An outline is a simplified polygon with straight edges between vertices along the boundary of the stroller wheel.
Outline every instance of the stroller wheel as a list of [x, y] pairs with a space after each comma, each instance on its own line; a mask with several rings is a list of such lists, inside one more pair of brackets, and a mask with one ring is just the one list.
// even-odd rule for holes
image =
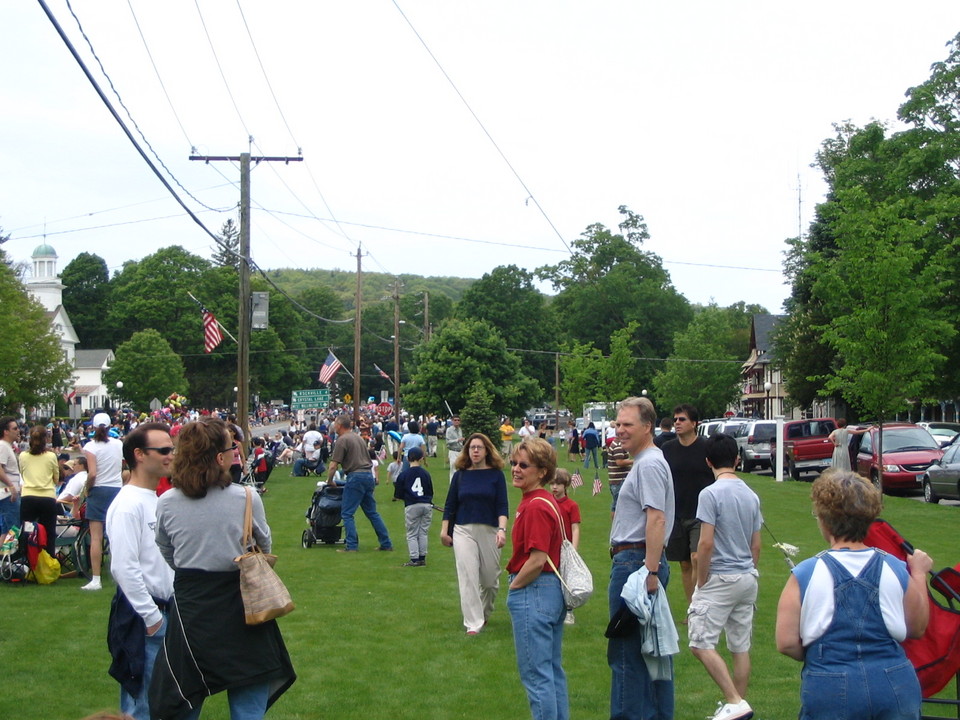
[[302, 548], [308, 549], [314, 545], [316, 541], [311, 531], [308, 529], [303, 531], [302, 538]]

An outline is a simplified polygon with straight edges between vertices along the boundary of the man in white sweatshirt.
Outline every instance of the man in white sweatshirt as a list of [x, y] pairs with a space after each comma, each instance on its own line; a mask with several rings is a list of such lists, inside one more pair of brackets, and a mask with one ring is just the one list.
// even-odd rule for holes
[[137, 720], [149, 720], [148, 692], [153, 665], [166, 631], [166, 606], [173, 593], [173, 571], [160, 554], [155, 539], [157, 496], [156, 491], [160, 478], [169, 475], [173, 456], [173, 444], [168, 428], [160, 423], [146, 423], [139, 426], [125, 438], [123, 452], [124, 458], [130, 470], [130, 478], [111, 505], [106, 516], [106, 531], [111, 543], [111, 573], [118, 586], [109, 621], [108, 644], [114, 659], [110, 672], [121, 684], [121, 711]]

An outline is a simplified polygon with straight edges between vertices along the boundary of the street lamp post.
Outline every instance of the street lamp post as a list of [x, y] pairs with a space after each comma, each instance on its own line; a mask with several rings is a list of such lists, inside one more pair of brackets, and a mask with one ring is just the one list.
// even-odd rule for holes
[[117, 396], [117, 400], [118, 410], [122, 410], [122, 390], [125, 384], [121, 381], [117, 381], [116, 384]]
[[766, 395], [766, 401], [764, 417], [765, 419], [769, 419], [771, 415], [770, 400], [770, 393], [773, 387], [771, 381], [764, 382], [764, 388]]

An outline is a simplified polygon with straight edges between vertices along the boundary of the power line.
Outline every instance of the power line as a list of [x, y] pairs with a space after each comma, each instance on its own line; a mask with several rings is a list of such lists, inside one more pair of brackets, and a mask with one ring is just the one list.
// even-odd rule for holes
[[252, 136], [246, 124], [235, 99], [218, 56], [206, 24], [200, 7], [199, 0], [194, 0], [198, 15], [210, 48], [219, 71], [228, 95], [247, 136], [252, 141]]
[[472, 108], [437, 58], [400, 7], [397, 0], [392, 0], [393, 4], [425, 49], [483, 132], [494, 147], [527, 194], [527, 200], [531, 200], [570, 254], [574, 253], [532, 192]]

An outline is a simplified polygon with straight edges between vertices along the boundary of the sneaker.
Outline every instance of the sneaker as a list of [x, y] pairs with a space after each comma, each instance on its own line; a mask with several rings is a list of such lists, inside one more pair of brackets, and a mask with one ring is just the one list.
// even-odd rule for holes
[[575, 624], [575, 617], [572, 611], [567, 611], [564, 621], [564, 624], [571, 625]]
[[389, 552], [393, 552], [395, 548], [391, 547], [378, 547], [377, 549], [378, 551]]
[[402, 565], [402, 567], [418, 567], [422, 565], [422, 563], [415, 559], [412, 559]]
[[81, 587], [81, 590], [88, 591], [98, 591], [102, 589], [101, 581], [97, 580], [92, 580], [85, 585]]
[[748, 720], [753, 717], [754, 713], [747, 701], [742, 699], [739, 703], [725, 703], [727, 704], [718, 703], [718, 710], [707, 720]]
[[345, 548], [340, 548], [336, 550], [336, 552], [341, 553], [354, 553], [359, 551], [357, 549]]

